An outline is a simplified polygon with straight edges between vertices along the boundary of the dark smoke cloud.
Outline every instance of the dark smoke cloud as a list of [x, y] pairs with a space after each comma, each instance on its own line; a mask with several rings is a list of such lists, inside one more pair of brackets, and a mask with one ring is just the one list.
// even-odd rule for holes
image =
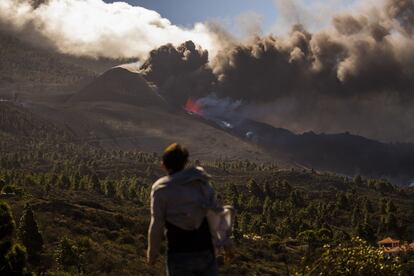
[[[334, 30], [310, 34], [300, 25], [294, 27], [287, 37], [283, 38], [267, 37], [262, 37], [250, 44], [237, 46], [222, 52], [213, 63], [213, 71], [219, 77], [218, 95], [228, 96], [249, 101], [264, 101], [273, 100], [290, 95], [295, 95], [314, 92], [334, 96], [343, 96], [347, 97], [369, 93], [379, 93], [385, 91], [397, 91], [404, 97], [413, 90], [414, 76], [411, 67], [414, 57], [414, 53], [401, 60], [400, 43], [407, 43], [391, 35], [391, 31], [397, 31], [390, 27], [388, 21], [373, 21], [369, 18], [364, 16], [357, 17], [350, 14], [344, 14], [332, 18]], [[404, 30], [409, 30], [407, 20], [404, 20]]]
[[251, 44], [240, 45], [222, 52], [213, 63], [213, 71], [218, 77], [218, 84], [214, 90], [219, 96], [240, 99], [251, 104], [245, 106], [246, 114], [257, 119], [301, 132], [311, 130], [325, 132], [340, 132], [347, 131], [389, 141], [414, 141], [413, 111], [414, 71], [413, 8], [414, 4], [412, 0], [390, 0], [384, 6], [384, 10], [375, 16], [368, 14], [355, 14], [346, 13], [335, 16], [332, 20], [332, 28], [312, 34], [299, 25], [294, 27], [286, 37], [276, 38], [271, 36], [258, 38]]
[[207, 64], [206, 54], [192, 46], [190, 52], [199, 57], [191, 61], [186, 61], [182, 51], [171, 46], [154, 51], [143, 69], [151, 68], [152, 76], [147, 71], [146, 76], [158, 85], [174, 99], [177, 92], [177, 101], [184, 101], [187, 96], [199, 97], [213, 93], [219, 97], [243, 101], [245, 114], [260, 120], [299, 131], [309, 130], [335, 132], [347, 131], [385, 140], [414, 141], [413, 111], [414, 71], [414, 2], [410, 0], [388, 0], [381, 8], [361, 13], [342, 13], [332, 18], [330, 28], [314, 33], [307, 31], [305, 26], [295, 25], [286, 36], [277, 37], [273, 35], [257, 37], [249, 43], [230, 43]]
[[162, 95], [172, 102], [182, 105], [189, 97], [201, 97], [205, 95], [210, 91], [215, 79], [211, 69], [208, 66], [208, 52], [198, 47], [198, 49], [192, 41], [188, 41], [176, 48], [171, 44], [165, 45], [155, 50], [151, 51], [149, 57], [141, 67], [141, 72], [147, 80], [157, 85]]
[[396, 20], [407, 35], [412, 36], [414, 35], [414, 1], [410, 0], [393, 0], [387, 2], [386, 9], [387, 13], [392, 19]]
[[300, 25], [294, 27], [287, 40], [282, 40], [272, 36], [266, 37], [257, 37], [255, 41], [248, 45], [239, 45], [221, 52], [212, 63], [213, 70], [219, 81], [215, 89], [216, 93], [220, 96], [249, 101], [264, 101], [273, 100], [285, 95], [291, 91], [301, 91], [303, 87], [301, 83], [295, 80], [308, 78], [304, 67], [309, 67], [309, 62], [307, 58], [310, 48], [309, 42], [311, 37]]
[[[36, 9], [43, 4], [48, 4], [49, 1], [47, 0], [30, 0], [28, 1], [31, 6], [35, 9]], [[20, 0], [20, 2], [25, 2], [21, 0]]]

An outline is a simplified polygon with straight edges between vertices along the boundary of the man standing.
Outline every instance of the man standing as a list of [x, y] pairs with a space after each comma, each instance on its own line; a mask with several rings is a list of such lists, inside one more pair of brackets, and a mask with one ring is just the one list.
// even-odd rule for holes
[[212, 239], [207, 218], [208, 210], [218, 209], [214, 191], [209, 183], [209, 175], [200, 167], [185, 169], [189, 154], [185, 148], [178, 144], [172, 144], [165, 149], [162, 160], [162, 165], [168, 175], [161, 178], [153, 184], [151, 194], [151, 221], [148, 233], [148, 247], [147, 256], [149, 264], [154, 263], [159, 253], [160, 244], [165, 232], [167, 243], [167, 276], [203, 275], [208, 276], [218, 276], [218, 271]]

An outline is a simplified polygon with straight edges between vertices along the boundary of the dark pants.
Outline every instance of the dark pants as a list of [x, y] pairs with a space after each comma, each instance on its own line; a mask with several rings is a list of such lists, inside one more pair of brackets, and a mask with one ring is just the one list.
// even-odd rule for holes
[[168, 254], [167, 261], [167, 276], [218, 276], [218, 269], [215, 256], [211, 251], [201, 251], [203, 252], [185, 253], [172, 253]]

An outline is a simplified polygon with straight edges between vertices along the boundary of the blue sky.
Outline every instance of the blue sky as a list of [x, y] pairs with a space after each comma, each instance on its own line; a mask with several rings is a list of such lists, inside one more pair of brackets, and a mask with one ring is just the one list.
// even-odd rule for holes
[[[271, 28], [271, 27], [276, 21], [277, 14], [274, 0], [124, 0], [132, 5], [145, 7], [145, 8], [157, 11], [159, 13], [164, 17], [170, 20], [173, 24], [190, 27], [197, 22], [204, 22], [213, 20], [220, 20], [231, 24], [231, 22], [241, 14], [253, 12], [262, 16], [263, 18], [263, 26], [265, 31]], [[114, 2], [114, 0], [106, 0], [106, 2]]]
[[158, 12], [163, 17], [168, 19], [175, 25], [187, 27], [191, 27], [198, 22], [218, 21], [230, 31], [238, 31], [237, 26], [238, 23], [237, 18], [241, 15], [250, 13], [259, 14], [262, 20], [261, 25], [263, 33], [287, 30], [295, 23], [302, 23], [311, 31], [319, 30], [330, 23], [331, 16], [337, 13], [348, 9], [352, 9], [356, 4], [365, 2], [360, 0], [252, 0], [103, 0], [107, 2], [123, 1], [135, 6], [140, 6]]

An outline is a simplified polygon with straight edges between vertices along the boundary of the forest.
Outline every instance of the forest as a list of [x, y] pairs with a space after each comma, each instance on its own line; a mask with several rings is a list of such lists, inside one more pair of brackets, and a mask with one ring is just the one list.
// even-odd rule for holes
[[[153, 268], [146, 264], [145, 253], [147, 242], [146, 234], [149, 222], [149, 194], [152, 183], [163, 174], [160, 165], [159, 153], [131, 150], [107, 149], [97, 141], [80, 140], [72, 133], [20, 109], [12, 103], [0, 103], [0, 275], [163, 275], [164, 259], [159, 260]], [[234, 160], [223, 158], [215, 160], [191, 160], [190, 166], [201, 165], [212, 175], [212, 184], [221, 203], [236, 206], [237, 218], [234, 232], [235, 256], [230, 261], [221, 255], [217, 256], [222, 275], [373, 275], [411, 275], [414, 267], [414, 254], [410, 252], [398, 258], [386, 259], [376, 242], [388, 236], [409, 242], [414, 241], [414, 192], [412, 188], [396, 186], [384, 179], [369, 179], [359, 176], [351, 177], [304, 169], [288, 169], [279, 167], [277, 163], [268, 162], [258, 163], [247, 160]]]

